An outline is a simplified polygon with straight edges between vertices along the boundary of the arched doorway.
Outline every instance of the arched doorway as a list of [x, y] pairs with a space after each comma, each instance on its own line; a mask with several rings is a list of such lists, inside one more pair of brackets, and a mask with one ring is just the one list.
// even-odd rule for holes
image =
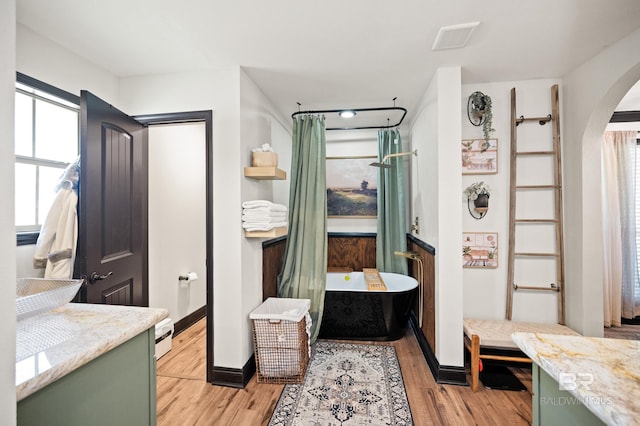
[[602, 336], [603, 314], [602, 298], [603, 284], [603, 265], [601, 193], [601, 165], [600, 142], [611, 115], [622, 98], [640, 78], [640, 57], [629, 53], [636, 51], [640, 38], [639, 29], [573, 71], [563, 79], [564, 147], [563, 160], [565, 204], [566, 267], [567, 275], [567, 324], [583, 334], [590, 336]]

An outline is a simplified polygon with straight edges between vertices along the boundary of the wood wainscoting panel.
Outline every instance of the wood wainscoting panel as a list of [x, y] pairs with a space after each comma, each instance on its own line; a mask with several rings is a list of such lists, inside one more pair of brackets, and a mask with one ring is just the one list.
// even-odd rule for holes
[[281, 273], [283, 264], [284, 256], [286, 247], [287, 237], [283, 236], [278, 238], [266, 241], [262, 243], [263, 255], [262, 267], [263, 285], [263, 301], [270, 297], [277, 297], [277, 289], [278, 275]]
[[[376, 268], [376, 234], [368, 233], [329, 233], [327, 253], [328, 259], [327, 267], [345, 267], [350, 268], [354, 271], [361, 271], [367, 267]], [[263, 290], [263, 301], [270, 297], [277, 297], [277, 278], [282, 270], [287, 240], [287, 236], [268, 240], [263, 242], [262, 247], [263, 251], [262, 260]]]
[[346, 267], [350, 268], [354, 271], [361, 271], [365, 268], [376, 268], [376, 234], [351, 234], [329, 233], [328, 240], [328, 267]]
[[[417, 251], [423, 259], [423, 283], [424, 287], [423, 298], [423, 323], [421, 329], [423, 334], [435, 354], [436, 349], [435, 322], [436, 321], [435, 312], [435, 249], [420, 241], [410, 236], [407, 245], [408, 250]], [[410, 274], [417, 279], [417, 262], [410, 262]]]

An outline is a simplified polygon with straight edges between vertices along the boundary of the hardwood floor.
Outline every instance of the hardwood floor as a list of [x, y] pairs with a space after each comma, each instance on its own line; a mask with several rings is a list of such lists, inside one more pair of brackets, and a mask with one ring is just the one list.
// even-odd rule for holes
[[612, 327], [604, 328], [604, 337], [609, 338], [619, 339], [634, 340], [640, 340], [640, 325], [636, 324], [622, 324], [622, 327]]
[[[267, 425], [284, 385], [257, 384], [254, 376], [244, 390], [210, 385], [206, 383], [205, 360], [205, 320], [203, 319], [173, 339], [173, 349], [158, 361], [157, 398], [158, 425]], [[415, 425], [526, 425], [531, 423], [531, 375], [528, 369], [512, 369], [516, 375], [527, 387], [527, 391], [521, 392], [490, 390], [481, 388], [474, 394], [469, 387], [437, 384], [434, 380], [419, 347], [412, 330], [408, 328], [405, 336], [397, 341], [381, 344], [392, 344], [396, 348]]]

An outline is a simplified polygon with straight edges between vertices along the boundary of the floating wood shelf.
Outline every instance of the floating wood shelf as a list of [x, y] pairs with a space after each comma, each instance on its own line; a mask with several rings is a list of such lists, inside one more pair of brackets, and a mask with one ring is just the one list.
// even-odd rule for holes
[[245, 237], [258, 238], [273, 238], [282, 236], [287, 234], [287, 227], [280, 227], [279, 228], [275, 228], [271, 230], [265, 231], [245, 231]]
[[276, 167], [245, 167], [244, 172], [245, 177], [256, 179], [265, 180], [286, 180], [286, 172]]

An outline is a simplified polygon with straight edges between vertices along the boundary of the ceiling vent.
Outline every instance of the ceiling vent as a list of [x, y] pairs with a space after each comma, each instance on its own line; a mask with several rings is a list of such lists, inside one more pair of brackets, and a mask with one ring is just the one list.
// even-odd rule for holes
[[461, 48], [465, 46], [474, 30], [479, 24], [479, 22], [468, 23], [449, 26], [440, 28], [431, 50], [439, 50]]

